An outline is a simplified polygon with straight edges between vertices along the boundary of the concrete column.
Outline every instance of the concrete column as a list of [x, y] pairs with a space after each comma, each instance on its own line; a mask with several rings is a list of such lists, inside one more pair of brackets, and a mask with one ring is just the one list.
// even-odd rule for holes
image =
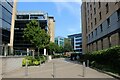
[[4, 56], [7, 56], [8, 52], [8, 46], [6, 44], [4, 47]]
[[12, 13], [13, 13], [12, 16], [11, 26], [11, 30], [9, 31], [11, 31], [10, 36], [10, 52], [11, 50], [10, 54], [13, 54], [13, 47], [14, 35], [14, 28], [16, 15], [16, 12], [17, 0], [12, 0], [14, 1]]
[[44, 55], [46, 55], [46, 49], [44, 47]]
[[2, 49], [3, 51], [3, 46], [1, 44], [0, 46], [0, 56], [1, 56], [3, 52]]
[[13, 54], [14, 53], [13, 48], [13, 46], [10, 46], [10, 54]]
[[35, 50], [32, 50], [32, 55], [34, 59]]
[[29, 54], [29, 48], [27, 48], [27, 57]]

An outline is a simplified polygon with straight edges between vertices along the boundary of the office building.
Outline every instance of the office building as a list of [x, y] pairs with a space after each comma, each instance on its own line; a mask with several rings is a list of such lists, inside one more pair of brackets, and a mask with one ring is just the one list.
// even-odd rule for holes
[[55, 38], [55, 43], [58, 45], [63, 47], [64, 45], [64, 37], [61, 37], [59, 36]]
[[5, 56], [10, 54], [9, 51], [11, 49], [9, 49], [11, 45], [10, 45], [11, 31], [12, 25], [14, 25], [14, 19], [16, 7], [16, 1], [18, 0], [0, 0], [0, 55], [5, 55]]
[[71, 43], [74, 51], [77, 52], [83, 53], [82, 52], [82, 33], [78, 33], [80, 34], [76, 34], [70, 35], [67, 37], [71, 39]]
[[26, 24], [27, 24], [32, 20], [37, 20], [39, 25], [41, 28], [42, 29], [44, 29], [50, 36], [50, 41], [53, 42], [54, 42], [54, 24], [55, 22], [54, 17], [48, 16], [48, 13], [41, 11], [21, 11], [17, 12], [17, 13], [15, 21], [14, 34], [14, 50], [25, 50], [25, 52], [27, 48], [33, 48], [34, 46], [29, 42], [23, 38], [24, 33], [23, 35], [24, 28], [26, 28]]
[[82, 40], [83, 38], [82, 45], [83, 51], [84, 53], [100, 50], [108, 48], [116, 45], [120, 45], [120, 2], [102, 2], [98, 1], [100, 2], [83, 2], [82, 5], [81, 9], [82, 23]]

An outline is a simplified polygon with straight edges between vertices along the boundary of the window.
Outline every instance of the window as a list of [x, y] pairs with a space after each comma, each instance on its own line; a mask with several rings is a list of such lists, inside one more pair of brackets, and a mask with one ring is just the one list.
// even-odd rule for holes
[[88, 19], [88, 25], [89, 23], [89, 17]]
[[94, 8], [94, 14], [96, 14], [96, 8]]
[[89, 41], [90, 39], [90, 34], [88, 35], [89, 37]]
[[94, 1], [94, 6], [95, 4], [95, 0]]
[[100, 21], [102, 18], [101, 12], [99, 13]]
[[109, 7], [107, 2], [106, 7], [106, 15], [109, 11]]
[[97, 23], [96, 18], [94, 19], [95, 21], [95, 26]]
[[93, 27], [93, 23], [91, 21], [91, 30]]
[[101, 2], [100, 1], [98, 3], [100, 9], [101, 5]]
[[117, 12], [118, 20], [120, 20], [120, 8]]
[[108, 27], [110, 27], [110, 17], [109, 19], [108, 17], [107, 22]]
[[100, 27], [101, 33], [103, 30], [102, 24], [101, 23]]
[[89, 7], [89, 3], [87, 1], [87, 7]]
[[97, 35], [97, 29], [96, 27], [95, 31], [96, 37]]
[[92, 13], [91, 15], [91, 20], [92, 18]]
[[89, 9], [88, 11], [88, 16], [89, 14]]
[[92, 5], [90, 5], [90, 10], [92, 10]]
[[93, 37], [93, 32], [91, 33], [92, 35], [92, 39]]

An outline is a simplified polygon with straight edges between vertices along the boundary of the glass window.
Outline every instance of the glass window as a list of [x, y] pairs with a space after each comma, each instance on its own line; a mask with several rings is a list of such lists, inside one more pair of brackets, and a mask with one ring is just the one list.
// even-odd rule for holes
[[93, 32], [91, 34], [93, 39]]
[[91, 21], [91, 30], [93, 27], [93, 23]]
[[29, 19], [29, 15], [17, 15], [17, 19]]
[[94, 8], [94, 14], [96, 14], [96, 8]]
[[91, 14], [91, 20], [92, 18], [92, 12]]
[[90, 10], [92, 10], [92, 5], [90, 5]]
[[9, 12], [3, 7], [2, 8], [2, 19], [3, 19], [9, 23], [11, 24], [12, 14]]
[[101, 12], [100, 11], [99, 15], [100, 21], [102, 18]]
[[97, 29], [96, 27], [95, 31], [96, 37], [97, 35]]
[[110, 17], [109, 19], [108, 17], [107, 22], [108, 27], [110, 27]]
[[6, 7], [6, 10], [10, 12], [12, 15], [12, 7], [6, 2], [2, 2], [2, 5], [5, 9]]
[[102, 24], [101, 23], [100, 27], [101, 33], [103, 30]]
[[99, 3], [99, 9], [101, 6], [101, 2], [99, 0], [98, 5]]
[[106, 7], [106, 15], [109, 11], [109, 7], [107, 2]]
[[96, 17], [95, 19], [95, 26], [97, 24]]
[[117, 11], [118, 20], [120, 20], [120, 9], [118, 10]]

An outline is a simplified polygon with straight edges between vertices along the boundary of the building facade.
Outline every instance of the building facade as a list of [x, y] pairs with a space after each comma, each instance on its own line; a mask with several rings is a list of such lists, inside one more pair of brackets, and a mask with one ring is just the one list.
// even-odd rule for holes
[[58, 45], [63, 47], [64, 45], [64, 37], [61, 37], [59, 36], [55, 38], [55, 43]]
[[5, 56], [10, 54], [9, 51], [10, 42], [11, 30], [12, 25], [15, 25], [11, 23], [13, 22], [11, 21], [14, 21], [14, 16], [13, 18], [14, 14], [15, 13], [13, 13], [16, 8], [16, 0], [0, 0], [0, 55], [5, 55]]
[[83, 38], [82, 45], [83, 51], [84, 53], [100, 50], [108, 48], [112, 46], [119, 45], [120, 43], [120, 2], [83, 2], [82, 5], [81, 9], [82, 19], [82, 40]]
[[55, 30], [55, 20], [53, 16], [48, 16], [48, 32], [50, 36], [50, 41], [53, 42], [54, 42], [54, 38], [56, 38], [54, 36], [55, 32], [54, 28]]
[[23, 35], [24, 28], [26, 28], [26, 24], [27, 24], [32, 20], [37, 20], [38, 21], [38, 25], [42, 28], [40, 29], [44, 29], [47, 33], [48, 32], [49, 35], [50, 33], [50, 41], [53, 41], [54, 39], [53, 40], [54, 36], [54, 21], [55, 23], [54, 17], [50, 17], [49, 18], [48, 13], [40, 11], [21, 11], [17, 12], [17, 13], [15, 21], [14, 34], [14, 50], [26, 50], [28, 48], [33, 48], [34, 46], [29, 42], [23, 38], [24, 33]]
[[77, 52], [83, 53], [82, 52], [82, 33], [78, 33], [80, 34], [76, 34], [70, 35], [67, 37], [71, 39], [71, 43], [74, 51]]

